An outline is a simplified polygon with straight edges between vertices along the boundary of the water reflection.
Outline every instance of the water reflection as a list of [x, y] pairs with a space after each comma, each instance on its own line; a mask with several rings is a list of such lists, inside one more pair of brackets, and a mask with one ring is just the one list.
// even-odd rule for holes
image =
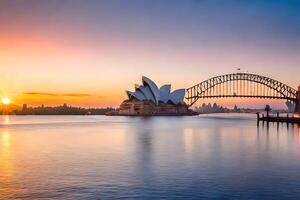
[[219, 199], [223, 197], [241, 199], [257, 199], [256, 194], [264, 194], [263, 199], [276, 199], [279, 195], [283, 199], [300, 196], [300, 175], [298, 171], [300, 163], [299, 126], [273, 123], [257, 126], [255, 118], [243, 117], [231, 119], [214, 117], [176, 117], [172, 118], [162, 117], [152, 118], [100, 117], [61, 117], [58, 124], [56, 118], [36, 118], [32, 117], [20, 118], [13, 116], [6, 120], [5, 116], [0, 119], [2, 123], [0, 131], [0, 197], [6, 198], [61, 199], [114, 199], [119, 198], [136, 199], [164, 199], [168, 197], [172, 199], [207, 198]]
[[[14, 186], [13, 188], [14, 183], [13, 183], [15, 171], [14, 170], [13, 158], [11, 146], [11, 135], [9, 131], [10, 130], [3, 129], [1, 130], [0, 147], [0, 186], [1, 184], [0, 191], [0, 197], [8, 195], [15, 191]], [[7, 187], [3, 187], [4, 184]]]
[[184, 145], [184, 149], [187, 155], [192, 153], [194, 148], [194, 143], [196, 142], [197, 138], [195, 136], [194, 129], [190, 128], [185, 128], [183, 131], [183, 137]]
[[298, 146], [299, 146], [300, 140], [299, 136], [300, 132], [299, 128], [299, 124], [293, 124], [292, 127], [293, 130], [292, 131], [294, 136], [294, 140], [297, 145]]
[[11, 135], [8, 130], [2, 130], [0, 144], [1, 142], [0, 151], [0, 166], [1, 176], [5, 178], [8, 178], [12, 176], [13, 172], [13, 168], [11, 150]]
[[10, 123], [10, 117], [11, 116], [7, 115], [6, 114], [4, 124], [6, 124], [6, 125]]

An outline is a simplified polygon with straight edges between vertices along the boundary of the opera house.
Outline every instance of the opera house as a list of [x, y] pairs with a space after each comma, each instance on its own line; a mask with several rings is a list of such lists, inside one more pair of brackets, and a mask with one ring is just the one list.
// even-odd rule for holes
[[164, 85], [159, 88], [152, 80], [144, 76], [142, 78], [142, 85], [135, 85], [135, 92], [126, 91], [128, 98], [121, 103], [120, 107], [116, 113], [111, 113], [109, 114], [122, 115], [130, 115], [135, 116], [139, 115], [143, 116], [162, 115], [192, 115], [196, 113], [189, 109], [188, 110], [188, 105], [184, 101], [185, 93], [185, 89], [178, 89], [171, 92], [171, 85], [169, 84]]

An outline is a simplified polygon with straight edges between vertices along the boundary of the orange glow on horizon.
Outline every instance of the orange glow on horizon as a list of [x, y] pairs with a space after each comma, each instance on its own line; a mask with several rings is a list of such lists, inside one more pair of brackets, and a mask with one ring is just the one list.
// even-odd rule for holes
[[82, 96], [74, 94], [67, 95], [49, 94], [21, 94], [14, 98], [15, 102], [20, 106], [22, 106], [22, 104], [27, 104], [30, 106], [39, 106], [43, 105], [48, 106], [55, 106], [62, 105], [65, 103], [72, 106], [87, 107], [116, 107], [121, 103], [122, 99], [122, 97], [115, 94], [110, 95], [112, 96], [89, 95], [82, 95]]
[[[119, 95], [115, 94], [110, 96], [101, 96], [93, 95], [81, 96], [55, 95], [51, 96], [51, 95], [26, 94], [22, 94], [14, 97], [14, 105], [18, 105], [20, 109], [23, 104], [27, 104], [29, 106], [42, 106], [40, 105], [49, 106], [55, 106], [62, 105], [65, 103], [71, 106], [86, 107], [118, 107], [123, 100], [127, 99], [126, 95]], [[280, 100], [271, 100], [267, 101], [263, 99], [239, 99], [229, 98], [227, 99], [201, 99], [196, 102], [194, 106], [200, 106], [204, 103], [206, 104], [210, 103], [211, 104], [216, 103], [221, 106], [229, 108], [233, 108], [236, 104], [240, 108], [263, 108], [267, 103], [271, 105], [272, 109], [287, 109], [284, 101]]]
[[[61, 38], [47, 38], [33, 34], [28, 37], [21, 36], [14, 33], [8, 34], [0, 33], [0, 62], [4, 67], [0, 69], [2, 76], [0, 81], [1, 89], [7, 92], [13, 100], [12, 104], [20, 106], [25, 103], [32, 106], [47, 105], [52, 106], [66, 103], [73, 106], [90, 107], [118, 107], [122, 101], [126, 99], [125, 89], [133, 90], [134, 83], [138, 83], [142, 75], [148, 76], [159, 85], [166, 83], [172, 84], [172, 90], [179, 88], [185, 88], [216, 75], [216, 71], [221, 74], [228, 73], [228, 67], [234, 63], [246, 63], [250, 66], [255, 65], [257, 69], [261, 69], [258, 56], [249, 61], [240, 59], [236, 54], [233, 58], [224, 51], [224, 56], [216, 61], [213, 47], [204, 51], [200, 49], [195, 52], [187, 52], [184, 57], [177, 51], [163, 47], [164, 57], [153, 48], [145, 44], [145, 51], [140, 51], [139, 47], [125, 42], [118, 46], [109, 46], [109, 42], [104, 42], [100, 39], [95, 40], [95, 44], [85, 44], [84, 38], [77, 38], [72, 41]], [[199, 106], [204, 102], [217, 103], [223, 106], [232, 108], [235, 104], [239, 107], [262, 107], [267, 101], [252, 99], [212, 99], [203, 101], [199, 100], [195, 105]], [[292, 86], [296, 84], [296, 80], [291, 80], [282, 73], [282, 82]], [[277, 107], [286, 108], [283, 101], [271, 101]], [[28, 94], [28, 91], [41, 91], [41, 94]], [[79, 46], [72, 47], [73, 42], [78, 42]], [[256, 49], [250, 49], [253, 54], [258, 53]], [[219, 69], [215, 66], [225, 66], [224, 69]], [[210, 67], [212, 71], [207, 72], [206, 67]], [[280, 69], [281, 63], [275, 66]], [[63, 95], [67, 93], [79, 95]], [[55, 91], [54, 94], [45, 91]], [[223, 51], [220, 46], [219, 51]]]

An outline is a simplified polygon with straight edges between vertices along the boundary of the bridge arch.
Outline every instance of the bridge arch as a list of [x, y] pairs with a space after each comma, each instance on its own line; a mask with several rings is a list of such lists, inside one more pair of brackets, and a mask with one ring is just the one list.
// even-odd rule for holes
[[186, 89], [186, 100], [188, 101], [188, 105], [193, 105], [198, 99], [205, 98], [228, 98], [232, 97], [245, 98], [258, 98], [281, 99], [285, 99], [289, 101], [296, 102], [298, 101], [298, 94], [296, 90], [289, 86], [283, 83], [268, 77], [262, 76], [256, 74], [244, 73], [235, 73], [231, 74], [227, 74], [214, 77], [211, 78]]

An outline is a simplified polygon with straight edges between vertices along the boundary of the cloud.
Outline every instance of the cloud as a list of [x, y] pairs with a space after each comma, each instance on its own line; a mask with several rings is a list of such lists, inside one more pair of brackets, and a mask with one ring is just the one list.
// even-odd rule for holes
[[89, 94], [72, 93], [68, 94], [63, 94], [60, 96], [64, 96], [77, 97], [82, 97], [93, 96]]
[[[40, 96], [49, 96], [64, 97], [86, 97], [93, 96], [93, 95], [82, 93], [70, 93], [62, 94], [54, 93], [38, 92], [25, 92], [22, 94], [27, 95], [31, 95], [35, 96], [33, 95]], [[98, 96], [96, 97], [101, 97], [99, 96]]]
[[25, 92], [22, 94], [27, 95], [35, 95], [50, 96], [59, 96], [57, 94], [51, 93], [37, 92]]

